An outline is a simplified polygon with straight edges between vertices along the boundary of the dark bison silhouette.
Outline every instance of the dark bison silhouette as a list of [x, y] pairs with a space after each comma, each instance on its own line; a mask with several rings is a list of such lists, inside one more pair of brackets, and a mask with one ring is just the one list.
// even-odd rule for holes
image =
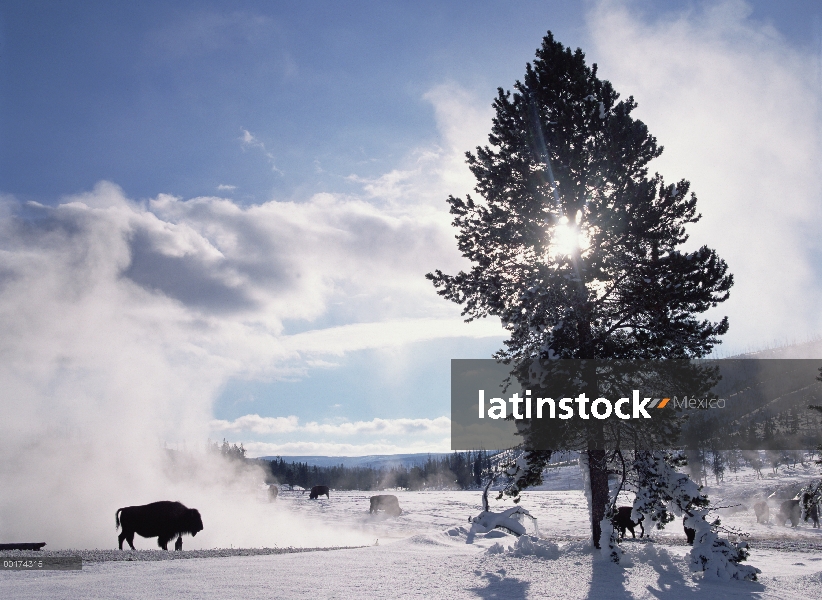
[[[819, 507], [818, 503], [813, 503], [807, 511], [804, 519], [806, 522], [810, 519], [813, 524], [813, 528], [820, 528]], [[803, 496], [803, 504], [808, 505], [812, 499], [810, 494], [805, 493]]]
[[754, 504], [754, 510], [757, 519], [757, 523], [768, 523], [769, 519], [769, 507], [767, 502], [764, 501]]
[[635, 522], [631, 519], [632, 507], [628, 506], [620, 506], [612, 519], [613, 526], [619, 529], [619, 538], [625, 538], [626, 529], [631, 532], [633, 538], [636, 538], [635, 532], [634, 528], [639, 525], [641, 532], [640, 537], [644, 537], [644, 527], [642, 523], [645, 517], [640, 517], [639, 521]]
[[685, 526], [685, 517], [683, 517], [683, 527], [686, 537], [687, 542], [689, 545], [693, 545], [695, 540], [695, 529]]
[[810, 509], [806, 515], [805, 520], [806, 522], [810, 518], [813, 524], [813, 528], [820, 528], [820, 524], [819, 509], [818, 505], [813, 505]]
[[194, 536], [198, 532], [203, 530], [203, 523], [199, 511], [195, 509], [190, 509], [179, 502], [161, 501], [145, 505], [125, 507], [117, 510], [115, 514], [116, 529], [122, 526], [122, 531], [118, 537], [119, 549], [122, 550], [123, 540], [127, 541], [132, 550], [135, 550], [133, 542], [135, 533], [147, 538], [158, 537], [158, 546], [167, 551], [167, 543], [177, 535], [179, 548], [183, 548], [181, 538], [185, 532]]
[[373, 513], [381, 509], [385, 511], [385, 512], [394, 516], [399, 516], [402, 512], [397, 497], [393, 495], [377, 495], [370, 498], [370, 513]]
[[269, 502], [270, 502], [276, 499], [278, 496], [279, 491], [277, 486], [273, 484], [268, 485]]
[[328, 499], [330, 499], [329, 490], [328, 486], [313, 486], [310, 493], [309, 499], [317, 499], [321, 495], [326, 495]]
[[182, 551], [183, 547], [182, 535], [179, 535], [175, 543], [175, 551]]
[[780, 507], [779, 518], [779, 524], [784, 525], [787, 520], [790, 520], [792, 527], [796, 527], [799, 523], [801, 518], [801, 508], [799, 505], [799, 500], [796, 499], [792, 500], [787, 500], [782, 503]]

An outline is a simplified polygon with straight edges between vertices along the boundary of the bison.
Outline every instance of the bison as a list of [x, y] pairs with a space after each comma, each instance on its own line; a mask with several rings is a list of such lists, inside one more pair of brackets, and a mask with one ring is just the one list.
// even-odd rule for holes
[[820, 528], [820, 524], [819, 509], [818, 505], [813, 505], [810, 509], [806, 515], [805, 519], [806, 523], [809, 518], [810, 518], [813, 524], [813, 528]]
[[799, 524], [801, 516], [801, 508], [799, 505], [799, 500], [796, 499], [792, 500], [787, 500], [782, 503], [780, 507], [779, 518], [779, 523], [784, 525], [786, 520], [791, 520], [791, 527], [795, 527]]
[[764, 501], [754, 504], [754, 510], [757, 519], [757, 523], [768, 523], [769, 519], [769, 507], [767, 502]]
[[397, 497], [393, 495], [377, 495], [370, 498], [370, 513], [373, 513], [381, 509], [385, 511], [385, 512], [394, 516], [398, 516], [403, 512], [399, 505]]
[[632, 533], [632, 537], [636, 538], [634, 529], [638, 524], [642, 532], [641, 533], [640, 537], [644, 537], [644, 527], [642, 523], [645, 517], [641, 517], [636, 523], [631, 519], [632, 507], [628, 506], [622, 506], [617, 509], [617, 512], [612, 519], [612, 522], [615, 527], [619, 529], [619, 538], [625, 538], [626, 529]]
[[278, 496], [279, 491], [277, 486], [273, 484], [272, 484], [268, 486], [268, 492], [269, 502], [274, 501]]
[[686, 517], [683, 517], [683, 528], [686, 536], [686, 540], [689, 545], [693, 545], [695, 540], [695, 534], [696, 532], [694, 528], [687, 527], [685, 524]]
[[329, 490], [328, 486], [313, 486], [310, 493], [309, 499], [317, 499], [321, 495], [326, 495], [328, 499], [330, 499]]
[[[819, 507], [819, 503], [814, 503], [809, 507], [807, 511], [804, 520], [807, 522], [809, 518], [813, 524], [813, 528], [820, 528]], [[811, 495], [806, 493], [803, 497], [803, 504], [808, 505], [812, 499]]]
[[185, 533], [195, 536], [197, 532], [202, 531], [203, 527], [201, 516], [198, 510], [188, 508], [179, 502], [161, 501], [145, 505], [125, 507], [117, 510], [115, 514], [116, 529], [122, 527], [122, 531], [118, 537], [119, 549], [122, 550], [123, 540], [127, 541], [132, 550], [135, 550], [133, 542], [135, 533], [147, 538], [157, 537], [159, 547], [166, 551], [168, 542], [178, 535], [178, 550], [182, 548], [181, 536]]
[[809, 511], [807, 516], [811, 518], [814, 528], [820, 528], [820, 512], [819, 505], [814, 505]]

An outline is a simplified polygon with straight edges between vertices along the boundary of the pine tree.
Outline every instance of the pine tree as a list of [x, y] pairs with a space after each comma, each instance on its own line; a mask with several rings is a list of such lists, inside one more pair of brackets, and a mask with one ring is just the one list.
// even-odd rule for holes
[[[646, 359], [699, 358], [709, 353], [728, 328], [727, 317], [715, 323], [696, 316], [726, 299], [733, 280], [725, 263], [707, 246], [689, 253], [677, 249], [688, 239], [684, 227], [699, 220], [695, 196], [684, 178], [669, 186], [659, 174], [648, 175], [648, 163], [663, 152], [644, 124], [630, 115], [637, 106], [632, 96], [622, 101], [609, 82], [597, 78], [597, 66], [587, 67], [583, 51], [563, 47], [549, 32], [513, 93], [500, 90], [493, 104], [495, 111], [488, 145], [467, 153], [467, 162], [477, 181], [475, 189], [482, 199], [448, 197], [461, 253], [472, 262], [471, 270], [451, 276], [438, 270], [427, 275], [442, 296], [460, 304], [467, 321], [488, 316], [498, 316], [510, 336], [494, 358], [517, 366], [544, 359]], [[592, 535], [597, 546], [608, 497], [605, 436], [592, 429], [581, 447], [557, 448], [586, 451], [592, 494]], [[550, 458], [551, 450], [530, 448], [532, 467], [525, 469], [519, 484], [533, 483], [540, 462]]]

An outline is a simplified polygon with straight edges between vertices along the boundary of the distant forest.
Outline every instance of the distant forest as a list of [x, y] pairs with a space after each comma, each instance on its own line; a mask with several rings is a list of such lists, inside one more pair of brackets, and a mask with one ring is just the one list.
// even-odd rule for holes
[[[241, 445], [208, 441], [208, 449], [232, 461], [236, 460], [260, 465], [265, 470], [267, 483], [310, 488], [316, 485], [326, 485], [333, 489], [371, 491], [392, 488], [400, 488], [414, 491], [425, 490], [462, 490], [482, 488], [492, 471], [494, 456], [498, 460], [497, 452], [478, 451], [456, 452], [439, 458], [430, 456], [425, 462], [415, 466], [371, 467], [319, 466], [298, 462], [287, 462], [280, 458], [270, 460], [246, 458], [246, 449]], [[702, 447], [686, 450], [688, 472], [697, 483], [707, 486], [710, 475], [718, 483], [724, 479], [726, 471], [734, 473], [746, 466], [754, 469], [760, 479], [775, 476], [781, 467], [796, 467], [809, 461], [822, 465], [822, 446], [814, 450], [720, 450]], [[556, 466], [566, 466], [576, 461], [576, 457], [560, 451], [551, 461]], [[771, 429], [778, 430], [779, 418], [772, 418], [764, 421], [766, 440]], [[795, 421], [790, 411], [781, 417], [790, 432]]]
[[473, 489], [481, 487], [484, 479], [491, 469], [491, 454], [485, 451], [458, 452], [439, 458], [429, 456], [425, 462], [411, 467], [401, 466], [375, 468], [369, 467], [346, 467], [342, 465], [323, 467], [297, 462], [285, 462], [281, 457], [270, 461], [257, 460], [265, 465], [271, 481], [275, 483], [310, 488], [316, 485], [325, 485], [337, 490], [379, 490], [389, 488], [401, 488], [411, 490], [442, 489]]

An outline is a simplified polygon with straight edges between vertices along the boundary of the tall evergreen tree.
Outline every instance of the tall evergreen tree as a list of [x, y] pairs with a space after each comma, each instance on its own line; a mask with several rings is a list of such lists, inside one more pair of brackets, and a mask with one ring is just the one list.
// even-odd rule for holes
[[[587, 67], [583, 51], [563, 47], [549, 32], [522, 80], [515, 83], [513, 94], [500, 88], [493, 104], [495, 111], [489, 145], [467, 154], [467, 162], [477, 181], [475, 189], [482, 199], [448, 197], [461, 253], [473, 263], [469, 271], [450, 276], [438, 270], [427, 275], [442, 296], [462, 305], [466, 320], [497, 315], [510, 336], [494, 358], [517, 366], [536, 360], [567, 359], [646, 359], [699, 358], [709, 353], [728, 328], [727, 317], [716, 323], [696, 316], [726, 300], [733, 281], [725, 263], [708, 246], [689, 253], [678, 249], [688, 238], [684, 227], [699, 220], [695, 196], [684, 178], [668, 186], [659, 174], [648, 176], [648, 163], [663, 152], [644, 124], [630, 115], [637, 106], [632, 96], [622, 101], [609, 82], [598, 79], [596, 65]], [[596, 546], [608, 496], [603, 432], [591, 431], [582, 450], [587, 452], [592, 496], [592, 533]], [[530, 480], [539, 475], [538, 463], [551, 453], [531, 449]]]

